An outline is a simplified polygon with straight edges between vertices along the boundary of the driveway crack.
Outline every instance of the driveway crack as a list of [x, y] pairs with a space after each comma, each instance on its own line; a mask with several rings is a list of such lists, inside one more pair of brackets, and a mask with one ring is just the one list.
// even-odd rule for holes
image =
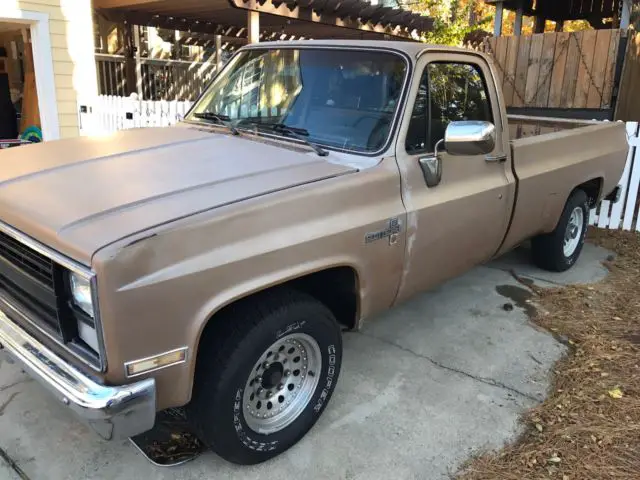
[[18, 476], [22, 480], [30, 480], [26, 474], [20, 467], [9, 455], [1, 446], [0, 449], [0, 459], [4, 460], [8, 465]]
[[29, 382], [32, 380], [29, 376], [25, 378], [3, 386], [0, 386], [0, 392], [2, 392], [11, 388], [18, 385]]
[[3, 415], [6, 408], [20, 392], [13, 392], [6, 401], [1, 404], [0, 405], [0, 416], [2, 416]]
[[358, 331], [359, 334], [376, 340], [401, 350], [412, 355], [426, 360], [438, 368], [459, 374], [484, 384], [509, 391], [520, 396], [539, 403], [541, 400], [534, 396], [502, 383], [491, 378], [483, 377], [472, 374], [460, 369], [446, 365], [433, 359], [429, 356], [418, 353], [411, 349], [389, 340], [360, 331]]

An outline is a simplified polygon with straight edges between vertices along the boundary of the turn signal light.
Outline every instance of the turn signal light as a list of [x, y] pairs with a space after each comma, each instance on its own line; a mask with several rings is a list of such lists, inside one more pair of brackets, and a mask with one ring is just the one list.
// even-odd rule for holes
[[126, 376], [130, 377], [154, 371], [171, 366], [185, 362], [187, 357], [187, 347], [182, 347], [182, 348], [174, 350], [154, 356], [125, 363]]

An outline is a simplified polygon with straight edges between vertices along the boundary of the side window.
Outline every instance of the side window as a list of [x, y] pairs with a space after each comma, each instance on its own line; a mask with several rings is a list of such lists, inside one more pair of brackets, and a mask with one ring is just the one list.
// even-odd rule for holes
[[406, 139], [406, 149], [408, 153], [432, 152], [436, 143], [443, 138], [446, 128], [451, 121], [468, 120], [493, 121], [490, 102], [486, 83], [480, 70], [476, 65], [463, 63], [436, 62], [428, 65], [422, 77]]
[[408, 129], [405, 142], [405, 150], [410, 154], [426, 152], [428, 150], [427, 143], [427, 120], [429, 116], [429, 103], [428, 80], [428, 69], [425, 69], [421, 78]]

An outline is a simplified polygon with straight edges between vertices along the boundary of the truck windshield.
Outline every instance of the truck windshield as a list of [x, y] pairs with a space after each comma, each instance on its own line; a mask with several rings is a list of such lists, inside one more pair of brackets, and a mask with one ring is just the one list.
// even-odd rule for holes
[[230, 119], [229, 123], [238, 129], [248, 129], [282, 136], [282, 126], [303, 134], [306, 140], [315, 144], [364, 153], [378, 152], [386, 143], [400, 99], [407, 72], [407, 64], [401, 56], [388, 52], [305, 48], [283, 48], [279, 49], [249, 49], [235, 56], [211, 85], [188, 115], [187, 121], [203, 121], [209, 114]]

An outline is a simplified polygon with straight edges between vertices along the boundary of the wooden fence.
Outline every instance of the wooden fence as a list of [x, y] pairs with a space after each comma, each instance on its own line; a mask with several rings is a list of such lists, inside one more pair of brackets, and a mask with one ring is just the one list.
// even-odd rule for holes
[[611, 30], [603, 29], [577, 32], [564, 32], [529, 35], [492, 37], [485, 40], [480, 49], [493, 57], [507, 107], [567, 108], [580, 109], [608, 109], [612, 107], [612, 101], [621, 30]]
[[638, 122], [627, 122], [627, 136], [630, 147], [623, 173], [619, 183], [622, 187], [622, 193], [618, 202], [613, 203], [605, 200], [596, 208], [591, 211], [589, 224], [602, 228], [640, 231], [640, 222], [638, 222], [638, 192], [640, 185], [640, 149], [639, 126]]

